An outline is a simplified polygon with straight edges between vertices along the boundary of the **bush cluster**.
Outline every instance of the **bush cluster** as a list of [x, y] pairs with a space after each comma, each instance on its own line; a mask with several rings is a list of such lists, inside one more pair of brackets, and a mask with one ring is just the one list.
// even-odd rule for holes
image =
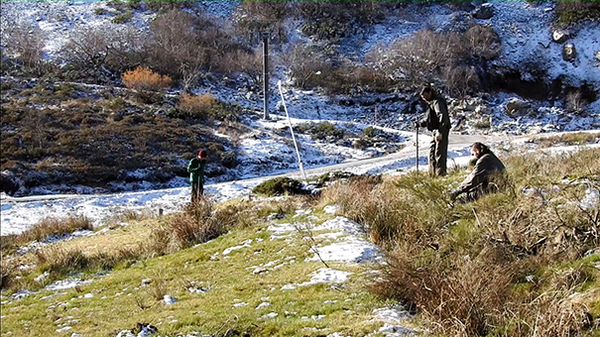
[[441, 78], [445, 87], [454, 94], [464, 94], [470, 91], [475, 91], [482, 88], [486, 62], [495, 58], [499, 55], [501, 46], [499, 36], [492, 28], [479, 25], [475, 25], [463, 33], [448, 32], [440, 33], [428, 30], [423, 30], [410, 37], [392, 42], [389, 46], [377, 46], [370, 51], [367, 58], [373, 66], [387, 75], [411, 86], [415, 86], [421, 83], [432, 83]]

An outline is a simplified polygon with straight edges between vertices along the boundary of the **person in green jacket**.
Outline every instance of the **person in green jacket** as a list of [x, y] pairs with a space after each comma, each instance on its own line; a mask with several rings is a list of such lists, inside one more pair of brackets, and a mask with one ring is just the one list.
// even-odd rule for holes
[[191, 159], [188, 165], [187, 170], [190, 175], [190, 181], [192, 189], [191, 194], [191, 202], [194, 203], [198, 202], [198, 201], [203, 194], [204, 176], [205, 167], [207, 159], [207, 150], [201, 150], [196, 158]]

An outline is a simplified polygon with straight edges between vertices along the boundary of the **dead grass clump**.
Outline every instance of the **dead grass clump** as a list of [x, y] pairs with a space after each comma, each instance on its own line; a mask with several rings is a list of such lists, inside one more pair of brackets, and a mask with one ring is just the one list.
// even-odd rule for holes
[[151, 235], [150, 250], [155, 253], [161, 255], [185, 249], [197, 244], [203, 243], [218, 237], [234, 226], [238, 224], [242, 210], [234, 206], [227, 207], [222, 209], [214, 210], [212, 205], [207, 199], [203, 199], [196, 203], [187, 205], [183, 212], [175, 214], [161, 224], [158, 228], [154, 229]]
[[419, 311], [429, 320], [436, 323], [431, 326], [432, 332], [452, 336], [486, 336], [496, 324], [495, 314], [501, 311], [504, 304], [509, 296], [512, 276], [510, 269], [502, 265], [490, 263], [485, 255], [475, 257], [472, 261], [469, 256], [454, 260], [447, 261], [440, 256], [432, 259], [425, 254], [406, 245], [397, 248], [390, 255], [388, 261], [390, 265], [386, 270], [385, 281], [372, 287], [374, 292], [380, 295], [399, 299], [414, 311]]
[[134, 248], [125, 247], [108, 253], [104, 252], [86, 253], [79, 249], [67, 249], [60, 247], [50, 247], [36, 252], [37, 265], [42, 272], [48, 271], [50, 274], [50, 279], [55, 279], [72, 273], [89, 272], [98, 272], [111, 270], [116, 266], [121, 263], [138, 260], [146, 256], [146, 251], [144, 247], [140, 245]]

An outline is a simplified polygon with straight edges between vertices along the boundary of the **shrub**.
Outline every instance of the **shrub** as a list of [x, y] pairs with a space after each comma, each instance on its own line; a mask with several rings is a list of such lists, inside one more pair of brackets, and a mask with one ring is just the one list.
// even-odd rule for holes
[[219, 101], [210, 93], [199, 95], [190, 95], [185, 93], [180, 96], [178, 108], [187, 116], [198, 118], [205, 119], [210, 116], [210, 113], [213, 108]]
[[351, 31], [350, 27], [355, 23], [364, 24], [371, 24], [383, 18], [385, 13], [382, 9], [382, 1], [302, 1], [298, 3], [297, 11], [305, 20], [301, 28], [304, 33], [311, 36], [315, 36], [320, 39], [332, 40], [336, 40], [344, 36]]
[[[482, 81], [481, 76], [485, 70], [481, 65], [486, 61], [496, 58], [500, 52], [500, 40], [497, 34], [492, 28], [476, 25], [461, 34], [453, 32], [441, 33], [425, 30], [420, 31], [409, 37], [392, 42], [389, 46], [378, 45], [368, 53], [367, 60], [387, 77], [392, 78], [412, 87], [416, 87], [422, 83], [434, 83], [441, 77], [445, 85], [451, 93], [462, 94], [480, 89]], [[476, 67], [480, 67], [483, 71], [478, 71]]]
[[191, 70], [213, 70], [233, 73], [235, 69], [228, 68], [231, 64], [224, 63], [228, 54], [235, 54], [238, 50], [242, 49], [240, 45], [234, 41], [226, 29], [210, 18], [202, 15], [194, 15], [177, 10], [172, 10], [158, 15], [156, 19], [151, 23], [150, 30], [152, 38], [149, 48], [153, 67], [163, 73], [179, 77], [183, 66]]
[[163, 76], [154, 72], [146, 67], [138, 67], [135, 69], [124, 73], [121, 79], [124, 84], [129, 88], [139, 91], [158, 91], [167, 88], [171, 85], [172, 80], [167, 76]]
[[5, 44], [6, 42], [6, 49], [2, 53], [4, 57], [6, 51], [8, 55], [14, 56], [18, 60], [22, 62], [27, 66], [33, 68], [39, 66], [42, 59], [42, 49], [44, 48], [46, 38], [44, 32], [38, 27], [28, 22], [22, 21], [7, 23], [2, 30], [2, 39]]
[[120, 73], [138, 64], [147, 59], [148, 55], [146, 42], [147, 38], [146, 34], [131, 27], [119, 29], [113, 25], [104, 25], [97, 27], [85, 28], [74, 32], [62, 51], [63, 56], [73, 67], [83, 72], [95, 71], [94, 77], [97, 80], [99, 69], [106, 68], [117, 73]]
[[129, 22], [132, 18], [132, 11], [128, 11], [124, 13], [113, 18], [112, 22], [116, 24], [121, 24]]
[[285, 177], [281, 177], [265, 181], [257, 186], [253, 189], [253, 193], [269, 197], [284, 195], [297, 195], [306, 194], [306, 192], [303, 188], [303, 184], [296, 180], [289, 178]]
[[193, 7], [195, 1], [171, 0], [147, 0], [143, 2], [145, 6], [152, 11], [157, 12], [164, 12], [172, 10], [178, 10], [184, 8], [188, 8]]

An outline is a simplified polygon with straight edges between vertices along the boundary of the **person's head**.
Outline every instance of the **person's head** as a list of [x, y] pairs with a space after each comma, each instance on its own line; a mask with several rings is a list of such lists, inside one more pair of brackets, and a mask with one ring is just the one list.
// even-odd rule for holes
[[472, 156], [473, 156], [476, 158], [480, 158], [483, 154], [488, 152], [489, 151], [489, 147], [480, 142], [476, 142], [471, 146], [471, 150], [470, 151]]
[[198, 155], [198, 158], [202, 159], [206, 159], [207, 157], [207, 151], [205, 150], [201, 150]]
[[434, 93], [433, 89], [429, 86], [425, 86], [421, 91], [420, 95], [422, 96], [420, 97], [426, 101], [431, 101], [434, 95]]

